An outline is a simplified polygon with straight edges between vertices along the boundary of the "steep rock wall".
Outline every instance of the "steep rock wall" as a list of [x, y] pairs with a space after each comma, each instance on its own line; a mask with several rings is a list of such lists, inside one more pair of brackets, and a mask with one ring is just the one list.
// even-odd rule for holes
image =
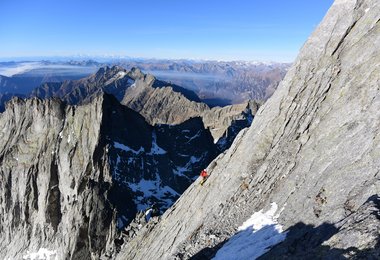
[[3, 127], [0, 133], [0, 186], [0, 237], [0, 254], [1, 258], [21, 259], [28, 251], [36, 252], [43, 247], [56, 252], [58, 257], [72, 259], [98, 257], [105, 252], [112, 236], [112, 210], [106, 196], [111, 186], [112, 180], [107, 166], [103, 139], [101, 135], [103, 98], [99, 97], [90, 105], [79, 107], [67, 106], [57, 100], [43, 101], [39, 99], [22, 100], [17, 98], [8, 103], [6, 111], [0, 115], [0, 123]]
[[[278, 222], [290, 232], [300, 226], [294, 241], [304, 240], [307, 246], [293, 251], [285, 246], [282, 251], [290, 257], [297, 254], [297, 250], [309, 249], [307, 257], [316, 257], [312, 250], [327, 240], [331, 248], [347, 250], [348, 244], [342, 242], [339, 233], [345, 231], [342, 227], [369, 198], [379, 193], [380, 151], [379, 134], [380, 120], [379, 75], [380, 53], [377, 47], [380, 43], [380, 7], [377, 0], [336, 0], [321, 24], [308, 40], [294, 64], [274, 95], [259, 111], [251, 128], [240, 134], [230, 149], [211, 164], [211, 176], [202, 188], [197, 182], [188, 189], [172, 208], [168, 210], [156, 226], [148, 226], [138, 237], [127, 244], [120, 255], [120, 259], [185, 259], [190, 257], [204, 259], [212, 257], [225, 241], [235, 233], [237, 228], [256, 211], [267, 208], [271, 202], [276, 202], [281, 210]], [[377, 244], [372, 234], [368, 241], [361, 240], [349, 246], [356, 248], [352, 254], [357, 254]], [[335, 236], [322, 228], [327, 225], [334, 228]], [[331, 241], [329, 237], [337, 239]]]

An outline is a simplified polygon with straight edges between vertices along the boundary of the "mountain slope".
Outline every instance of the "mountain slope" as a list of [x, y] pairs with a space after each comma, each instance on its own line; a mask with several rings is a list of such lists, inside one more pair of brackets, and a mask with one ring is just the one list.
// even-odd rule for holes
[[[251, 128], [241, 133], [227, 152], [219, 157], [209, 166], [211, 176], [202, 188], [195, 182], [166, 213], [158, 223], [149, 225], [133, 240], [125, 245], [118, 259], [210, 259], [229, 237], [234, 235], [238, 227], [255, 212], [269, 208], [270, 203], [278, 203], [277, 221], [288, 233], [289, 244], [287, 239], [267, 255], [269, 259], [278, 258], [297, 259], [300, 255], [304, 258], [321, 258], [314, 249], [325, 245], [324, 257], [366, 255], [375, 259], [379, 248], [378, 220], [379, 204], [376, 198], [380, 191], [379, 175], [380, 163], [379, 114], [380, 102], [378, 91], [380, 52], [376, 45], [380, 40], [380, 4], [374, 0], [336, 0], [323, 21], [306, 43], [296, 61], [274, 95], [260, 109]], [[363, 222], [351, 221], [356, 216], [362, 216]], [[360, 230], [365, 233], [359, 237], [360, 232], [347, 232], [350, 230]], [[372, 225], [378, 225], [370, 229], [364, 227]]]
[[191, 91], [178, 86], [157, 80], [154, 76], [143, 74], [138, 68], [133, 68], [128, 71], [121, 67], [115, 66], [107, 67], [102, 67], [95, 73], [87, 77], [77, 80], [67, 80], [61, 83], [55, 82], [51, 82], [45, 83], [32, 91], [31, 96], [34, 97], [44, 98], [57, 97], [71, 104], [77, 104], [84, 103], [100, 92], [105, 92], [114, 95], [119, 101], [123, 99], [125, 92], [136, 80], [140, 80], [143, 84], [153, 86], [156, 88], [160, 88], [166, 86], [170, 86], [177, 92], [182, 93], [185, 97], [195, 101], [199, 101], [199, 98]]
[[57, 97], [71, 104], [79, 104], [90, 100], [92, 96], [96, 95], [102, 91], [115, 96], [116, 98], [121, 99], [123, 96], [125, 89], [132, 84], [133, 80], [128, 74], [128, 72], [122, 68], [114, 65], [112, 68], [108, 67], [101, 68], [94, 74], [82, 79], [76, 80], [67, 80], [61, 83], [46, 83], [32, 91], [31, 96], [35, 97], [44, 98]]
[[198, 102], [194, 99], [190, 99], [181, 92], [177, 92], [172, 86], [167, 86], [157, 87], [152, 77], [141, 73], [141, 76], [137, 77], [133, 85], [126, 90], [125, 95], [121, 103], [138, 112], [152, 125], [159, 124], [179, 124], [194, 117], [201, 117], [206, 128], [210, 130], [216, 142], [220, 142], [219, 145], [222, 151], [229, 147], [240, 130], [251, 125], [253, 117], [256, 113], [260, 104], [255, 101], [247, 101], [241, 104], [219, 107], [209, 108], [206, 104]]
[[12, 78], [1, 75], [0, 76], [0, 93], [4, 93], [8, 92], [13, 93], [18, 93], [19, 91], [19, 89], [17, 85], [12, 79]]

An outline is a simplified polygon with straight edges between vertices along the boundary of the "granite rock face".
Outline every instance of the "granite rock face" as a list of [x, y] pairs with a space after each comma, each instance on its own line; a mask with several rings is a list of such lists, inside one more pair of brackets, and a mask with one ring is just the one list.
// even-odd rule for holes
[[209, 131], [206, 130], [201, 119], [195, 118], [176, 126], [164, 125], [151, 126], [136, 112], [122, 105], [112, 95], [102, 94], [92, 98], [87, 104], [79, 106], [70, 106], [59, 100], [26, 99], [14, 98], [7, 105], [6, 111], [0, 115], [0, 121], [3, 128], [0, 134], [0, 179], [1, 183], [0, 200], [0, 258], [20, 258], [28, 256], [27, 252], [38, 252], [41, 248], [54, 251], [60, 259], [98, 259], [102, 257], [112, 257], [123, 240], [119, 238], [119, 231], [130, 224], [138, 212], [148, 210], [153, 204], [157, 209], [157, 214], [162, 214], [194, 180], [201, 170], [209, 164], [218, 154], [218, 149]]
[[275, 93], [258, 111], [253, 125], [240, 133], [229, 150], [211, 163], [209, 167], [211, 175], [203, 187], [198, 181], [188, 188], [178, 201], [165, 213], [159, 223], [152, 227], [148, 225], [142, 229], [137, 237], [124, 246], [118, 259], [211, 259], [225, 241], [235, 234], [239, 226], [255, 212], [269, 208], [271, 202], [277, 203], [279, 210], [278, 221], [288, 233], [288, 239], [299, 242], [289, 244], [287, 239], [268, 253], [268, 259], [295, 258], [302, 256], [306, 259], [344, 257], [377, 257], [379, 250], [378, 195], [380, 191], [380, 138], [379, 134], [380, 120], [379, 70], [380, 58], [380, 3], [376, 0], [336, 0], [322, 22], [303, 47], [296, 61]]
[[29, 251], [37, 251], [41, 248], [56, 249], [59, 258], [82, 259], [97, 258], [108, 250], [112, 250], [112, 232], [114, 225], [113, 212], [108, 199], [108, 193], [112, 184], [112, 177], [105, 163], [107, 159], [104, 147], [104, 138], [101, 134], [103, 116], [102, 109], [102, 100], [98, 99], [91, 105], [76, 108], [66, 106], [58, 100], [42, 101], [38, 99], [23, 100], [16, 98], [9, 102], [6, 110], [0, 117], [2, 128], [0, 135], [0, 238], [0, 258], [21, 259]]

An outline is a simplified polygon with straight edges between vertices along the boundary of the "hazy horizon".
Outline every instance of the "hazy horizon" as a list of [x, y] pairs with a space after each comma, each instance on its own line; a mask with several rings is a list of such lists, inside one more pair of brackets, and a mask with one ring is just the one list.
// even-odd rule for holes
[[312, 32], [322, 19], [333, 0], [307, 1], [300, 0], [288, 1], [273, 0], [264, 2], [258, 1], [240, 0], [233, 3], [226, 1], [205, 1], [197, 0], [189, 2], [170, 0], [159, 2], [151, 0], [142, 3], [117, 0], [106, 3], [102, 1], [80, 2], [72, 0], [57, 2], [42, 0], [31, 1], [21, 0], [19, 1], [4, 1], [0, 3], [0, 33], [3, 37], [0, 43], [0, 60], [6, 60], [60, 57], [108, 57], [117, 56], [147, 59], [164, 59], [177, 60], [181, 59], [233, 61], [292, 62], [308, 36]]

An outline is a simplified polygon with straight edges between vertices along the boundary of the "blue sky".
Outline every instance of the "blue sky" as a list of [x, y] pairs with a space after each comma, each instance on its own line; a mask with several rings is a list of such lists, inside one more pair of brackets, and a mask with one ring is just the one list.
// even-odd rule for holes
[[143, 1], [115, 0], [102, 1], [98, 0], [0, 0], [0, 58], [11, 57], [52, 56], [65, 56], [83, 54], [96, 56], [101, 55], [125, 55], [133, 57], [158, 58], [181, 58], [227, 60], [237, 60], [292, 61], [297, 54], [299, 49], [324, 16], [333, 0], [183, 0], [147, 0]]

